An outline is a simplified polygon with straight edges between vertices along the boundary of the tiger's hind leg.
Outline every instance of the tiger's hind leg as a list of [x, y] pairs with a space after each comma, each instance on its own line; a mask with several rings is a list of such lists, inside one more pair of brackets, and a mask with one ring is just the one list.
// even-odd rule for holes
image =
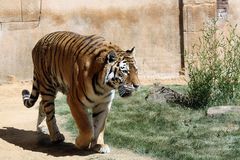
[[[46, 116], [46, 120], [47, 126], [49, 131], [50, 139], [52, 142], [53, 143], [60, 143], [64, 141], [65, 140], [64, 136], [60, 132], [57, 125], [55, 115], [55, 106], [54, 102], [56, 94], [56, 92], [49, 92], [53, 89], [42, 89], [42, 87], [40, 87], [40, 93], [42, 97], [41, 105]], [[43, 117], [39, 117], [39, 121], [37, 122], [41, 122]]]
[[43, 133], [47, 134], [47, 131], [45, 127], [43, 126], [41, 126], [41, 124], [45, 118], [46, 116], [45, 111], [44, 113], [44, 108], [42, 100], [39, 104], [38, 121], [37, 119], [37, 131]]

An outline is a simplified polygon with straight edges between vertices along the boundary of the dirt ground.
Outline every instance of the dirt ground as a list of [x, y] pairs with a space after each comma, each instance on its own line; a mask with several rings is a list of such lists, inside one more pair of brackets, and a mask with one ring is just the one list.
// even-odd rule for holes
[[[85, 151], [80, 151], [75, 148], [73, 142], [73, 137], [68, 133], [61, 128], [60, 129], [64, 134], [66, 139], [64, 143], [59, 145], [54, 145], [49, 142], [47, 135], [41, 134], [36, 132], [37, 107], [35, 107], [28, 109], [23, 106], [21, 94], [21, 89], [31, 89], [31, 82], [16, 82], [9, 84], [0, 84], [0, 160], [17, 160], [21, 159], [26, 160], [51, 160], [60, 159], [69, 160], [67, 159], [76, 160], [132, 160], [152, 160], [153, 158], [148, 157], [136, 154], [130, 151], [122, 149], [111, 148], [111, 153], [103, 155], [104, 154], [98, 154]], [[65, 121], [57, 118], [58, 122]]]

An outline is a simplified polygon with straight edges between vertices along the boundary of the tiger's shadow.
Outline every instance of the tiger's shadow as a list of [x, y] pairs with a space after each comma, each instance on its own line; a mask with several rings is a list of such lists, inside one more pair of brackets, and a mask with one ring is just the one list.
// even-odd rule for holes
[[81, 151], [74, 146], [74, 144], [70, 143], [64, 142], [60, 144], [52, 144], [49, 139], [48, 135], [41, 133], [36, 132], [38, 131], [23, 130], [11, 127], [3, 127], [5, 128], [0, 128], [0, 138], [10, 143], [23, 148], [24, 150], [28, 150], [36, 152], [40, 152], [57, 157], [64, 156], [70, 156], [74, 155], [85, 156], [95, 153], [94, 152], [88, 151]]

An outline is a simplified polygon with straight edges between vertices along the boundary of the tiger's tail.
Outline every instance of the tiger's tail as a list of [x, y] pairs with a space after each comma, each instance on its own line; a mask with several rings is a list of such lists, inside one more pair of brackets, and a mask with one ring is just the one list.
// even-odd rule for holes
[[37, 100], [39, 96], [39, 85], [35, 77], [33, 79], [33, 83], [31, 95], [29, 91], [24, 89], [23, 91], [22, 89], [22, 96], [24, 105], [28, 108], [30, 108], [34, 105]]

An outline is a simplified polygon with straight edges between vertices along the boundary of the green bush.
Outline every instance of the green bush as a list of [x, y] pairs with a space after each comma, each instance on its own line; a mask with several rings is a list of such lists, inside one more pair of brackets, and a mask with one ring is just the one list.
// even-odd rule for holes
[[186, 52], [186, 59], [188, 70], [190, 81], [189, 79], [188, 86], [187, 95], [191, 101], [193, 107], [201, 108], [212, 105], [239, 104], [240, 90], [240, 38], [236, 31], [237, 26], [233, 27], [231, 26], [227, 33], [220, 32], [216, 26], [217, 21], [212, 21], [206, 25], [202, 35], [199, 39], [198, 43], [194, 45], [191, 52]]

